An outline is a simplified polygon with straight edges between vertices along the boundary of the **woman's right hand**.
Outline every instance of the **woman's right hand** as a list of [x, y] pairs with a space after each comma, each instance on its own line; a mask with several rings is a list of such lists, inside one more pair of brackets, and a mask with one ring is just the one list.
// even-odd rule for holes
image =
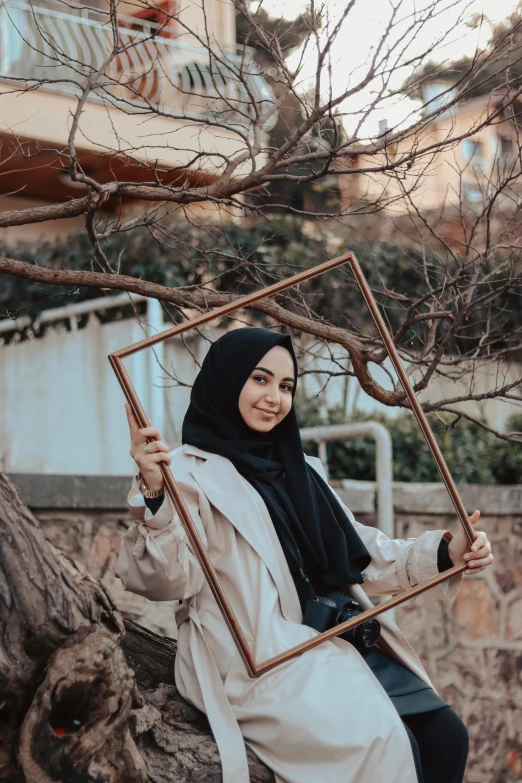
[[[140, 428], [129, 403], [125, 404], [131, 439], [131, 445], [130, 454], [136, 463], [147, 486], [150, 490], [155, 491], [162, 488], [164, 484], [163, 476], [159, 464], [163, 462], [170, 466], [171, 460], [168, 446], [161, 441], [161, 436], [158, 430], [152, 426]], [[153, 440], [148, 447], [148, 452], [144, 451], [148, 438]]]

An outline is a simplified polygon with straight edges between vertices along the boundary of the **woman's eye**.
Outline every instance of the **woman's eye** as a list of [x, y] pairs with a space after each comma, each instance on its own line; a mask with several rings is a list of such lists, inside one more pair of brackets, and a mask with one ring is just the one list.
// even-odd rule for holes
[[[265, 376], [261, 376], [257, 375], [258, 376], [253, 376], [253, 379], [257, 382], [262, 382], [265, 386], [267, 382], [267, 378]], [[280, 388], [288, 392], [292, 392], [293, 387], [290, 384], [284, 383], [280, 385]]]

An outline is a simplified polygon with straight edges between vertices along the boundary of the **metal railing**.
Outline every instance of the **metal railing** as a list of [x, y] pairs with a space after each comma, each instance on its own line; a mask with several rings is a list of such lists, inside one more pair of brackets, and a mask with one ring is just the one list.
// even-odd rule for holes
[[34, 321], [30, 316], [26, 315], [13, 319], [9, 318], [0, 320], [0, 335], [22, 330], [32, 325], [37, 327], [41, 324], [69, 320], [71, 332], [78, 329], [77, 320], [79, 316], [99, 312], [104, 312], [108, 309], [132, 304], [147, 300], [146, 296], [124, 292], [113, 296], [100, 297], [49, 309], [42, 311]]
[[[200, 121], [206, 119], [232, 126], [248, 127], [253, 122], [256, 109], [262, 117], [265, 131], [275, 124], [277, 117], [273, 111], [274, 97], [270, 87], [258, 69], [248, 48], [233, 53], [215, 44], [212, 53], [205, 47], [170, 37], [155, 23], [127, 17], [118, 17], [118, 52], [108, 63], [89, 97], [128, 109], [149, 109], [175, 119]], [[41, 82], [41, 88], [57, 92], [79, 94], [89, 78], [97, 74], [113, 50], [113, 32], [107, 15], [69, 3], [49, 2], [43, 5], [15, 0], [1, 0], [0, 5], [0, 78], [30, 84]]]
[[366, 437], [370, 437], [374, 439], [376, 446], [376, 479], [377, 501], [377, 527], [390, 538], [394, 538], [394, 523], [392, 477], [392, 441], [389, 431], [381, 423], [370, 421], [358, 423], [304, 428], [300, 430], [302, 440], [313, 440], [317, 442], [319, 454], [328, 477], [328, 466], [326, 448], [326, 442], [334, 440], [345, 440]]
[[[362, 437], [370, 437], [374, 439], [376, 448], [377, 528], [390, 538], [394, 538], [393, 480], [392, 441], [389, 431], [381, 423], [370, 421], [357, 423], [340, 425], [321, 426], [301, 429], [300, 432], [302, 440], [313, 440], [317, 442], [319, 455], [327, 476], [329, 475], [326, 445], [327, 441], [356, 439]], [[386, 596], [372, 598], [373, 603], [377, 605], [386, 601]], [[387, 609], [387, 615], [390, 620], [395, 620], [395, 608]]]

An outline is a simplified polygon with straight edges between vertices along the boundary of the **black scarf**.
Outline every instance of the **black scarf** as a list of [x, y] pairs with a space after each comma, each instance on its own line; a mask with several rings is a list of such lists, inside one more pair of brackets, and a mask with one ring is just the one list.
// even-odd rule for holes
[[[228, 458], [259, 493], [266, 504], [291, 570], [295, 572], [299, 565], [292, 556], [292, 547], [300, 553], [305, 573], [313, 580], [319, 579], [327, 588], [363, 582], [362, 572], [372, 560], [355, 529], [325, 481], [305, 460], [295, 411], [293, 406], [285, 418], [268, 433], [257, 432], [246, 425], [239, 410], [238, 402], [241, 391], [250, 374], [267, 352], [276, 345], [284, 346], [292, 356], [297, 382], [297, 363], [290, 336], [265, 329], [248, 327], [230, 331], [215, 342], [208, 351], [192, 389], [189, 407], [183, 423], [182, 442]], [[286, 487], [280, 479], [283, 475]]]

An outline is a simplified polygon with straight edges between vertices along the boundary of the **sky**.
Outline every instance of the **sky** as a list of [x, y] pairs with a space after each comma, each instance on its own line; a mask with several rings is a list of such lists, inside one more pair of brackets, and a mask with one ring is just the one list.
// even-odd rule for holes
[[[519, 0], [436, 0], [436, 14], [423, 23], [427, 9], [434, 0], [323, 0], [325, 23], [332, 29], [349, 3], [353, 4], [333, 47], [329, 63], [334, 96], [341, 94], [347, 87], [357, 83], [357, 79], [363, 75], [382, 33], [388, 26], [395, 8], [395, 23], [387, 38], [390, 44], [396, 44], [404, 34], [407, 42], [386, 88], [394, 89], [400, 86], [412, 71], [411, 59], [424, 53], [433, 47], [429, 57], [431, 61], [448, 62], [473, 53], [486, 45], [491, 33], [491, 25], [503, 20], [515, 10]], [[346, 113], [344, 124], [348, 131], [370, 139], [379, 133], [379, 121], [386, 120], [389, 128], [408, 125], [417, 118], [418, 103], [408, 99], [393, 97], [381, 98], [361, 128], [358, 124], [365, 109], [374, 100], [381, 86], [380, 82], [374, 82], [343, 102], [342, 111]], [[289, 64], [293, 69], [300, 65], [299, 80], [303, 92], [313, 83], [318, 51], [312, 42], [307, 47], [291, 55]], [[310, 4], [310, 0], [261, 0], [262, 6], [271, 16], [279, 17], [283, 14], [288, 19], [293, 19]], [[476, 29], [468, 27], [470, 17], [483, 14], [485, 22]]]

